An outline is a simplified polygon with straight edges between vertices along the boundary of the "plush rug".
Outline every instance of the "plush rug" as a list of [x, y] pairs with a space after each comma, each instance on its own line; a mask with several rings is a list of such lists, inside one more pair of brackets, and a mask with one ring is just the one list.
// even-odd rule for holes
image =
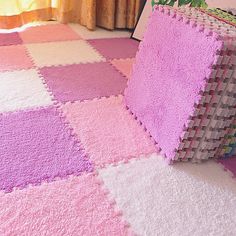
[[178, 163], [170, 167], [158, 153], [154, 141], [126, 107], [124, 102], [123, 93], [130, 75], [139, 43], [129, 38], [129, 33], [124, 31], [109, 32], [102, 29], [92, 32], [76, 24], [65, 25], [50, 23], [24, 30], [18, 33], [0, 33], [0, 235], [28, 236], [41, 235], [73, 236], [88, 235], [114, 236], [139, 235], [236, 235], [236, 181], [231, 177], [236, 168], [236, 162], [223, 159], [219, 163], [212, 161], [202, 164]]

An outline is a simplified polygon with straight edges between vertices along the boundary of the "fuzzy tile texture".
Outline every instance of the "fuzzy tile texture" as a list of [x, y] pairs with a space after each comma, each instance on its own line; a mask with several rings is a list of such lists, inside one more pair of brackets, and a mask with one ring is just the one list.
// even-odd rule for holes
[[29, 28], [28, 28], [22, 32], [20, 32], [20, 36], [22, 39], [24, 43], [39, 43], [57, 41], [77, 40], [80, 39], [79, 35], [74, 32], [69, 26], [61, 24], [48, 24], [50, 25], [37, 26]]
[[99, 52], [107, 59], [111, 59], [128, 58], [134, 58], [138, 49], [139, 42], [135, 40], [127, 38], [114, 38], [112, 39], [100, 39], [88, 40], [89, 43]]
[[229, 158], [223, 158], [219, 160], [219, 164], [220, 162], [224, 167], [225, 169], [230, 171], [231, 173], [232, 171], [233, 176], [236, 177], [236, 155], [233, 156]]
[[41, 75], [43, 76], [49, 88], [52, 92], [56, 100], [61, 102], [74, 101], [89, 99], [99, 98], [105, 96], [107, 96], [123, 94], [127, 81], [120, 73], [107, 62], [100, 62], [98, 63], [93, 63], [74, 65], [54, 67], [45, 67], [40, 70]]
[[11, 33], [3, 34], [5, 33], [0, 33], [0, 46], [6, 46], [15, 45], [22, 44], [22, 42], [21, 38], [20, 38], [18, 33], [14, 32], [16, 33]]
[[[175, 150], [179, 148], [180, 138], [184, 131], [184, 125], [187, 126], [188, 120], [195, 110], [194, 104], [199, 102], [201, 97], [199, 93], [204, 87], [210, 75], [211, 69], [209, 69], [215, 60], [217, 50], [221, 50], [222, 42], [206, 35], [190, 25], [171, 17], [167, 14], [155, 10], [150, 19], [148, 28], [139, 50], [133, 70], [132, 77], [129, 81], [127, 89], [125, 92], [125, 98], [127, 105], [131, 110], [146, 127], [167, 157], [168, 159], [172, 159], [175, 155]], [[192, 43], [193, 39], [195, 43], [194, 46]]]
[[83, 144], [86, 151], [91, 159], [96, 165], [101, 167], [107, 164], [121, 161], [125, 161], [135, 156], [142, 154], [146, 154], [155, 152], [154, 144], [137, 122], [127, 111], [123, 102], [123, 96], [111, 97], [110, 98], [85, 102], [69, 103], [65, 104], [62, 109], [67, 119], [72, 126]]
[[76, 41], [56, 42], [52, 42], [36, 44], [28, 44], [27, 47], [37, 67], [57, 65], [62, 65], [78, 63], [86, 63], [103, 61], [105, 59], [100, 55], [85, 41], [81, 40]]
[[118, 59], [120, 60], [115, 59], [111, 61], [112, 65], [129, 79], [130, 79], [133, 65], [135, 61], [135, 59], [133, 58], [130, 58], [126, 59]]
[[0, 113], [5, 112], [28, 108], [44, 106], [50, 105], [53, 103], [51, 98], [38, 74], [36, 70], [31, 69], [23, 71], [0, 72]]
[[[183, 235], [236, 235], [235, 229], [236, 199], [235, 180], [231, 178], [231, 173], [225, 172], [219, 163], [212, 162], [195, 165], [185, 163], [167, 166], [159, 155], [148, 158], [150, 153], [156, 152], [156, 148], [147, 133], [127, 110], [122, 96], [98, 99], [102, 96], [107, 96], [122, 93], [127, 81], [137, 49], [138, 42], [128, 39], [130, 32], [116, 31], [108, 31], [99, 28], [93, 32], [76, 24], [62, 25], [52, 21], [43, 23], [44, 27], [31, 28], [21, 33], [24, 42], [19, 41], [17, 34], [0, 35], [0, 236], [85, 236], [89, 235], [106, 236], [126, 236], [135, 233], [142, 236], [171, 235], [176, 236]], [[184, 44], [194, 48], [200, 46], [196, 37], [180, 46], [166, 37], [162, 41], [168, 49], [172, 43], [177, 50], [182, 50]], [[178, 69], [178, 63], [171, 64], [159, 62], [164, 70]], [[157, 63], [156, 58], [151, 58], [150, 65], [145, 65], [150, 73]], [[149, 102], [141, 90], [136, 102]], [[159, 94], [160, 88], [168, 92], [168, 85], [163, 82], [166, 87], [158, 86], [155, 95]], [[229, 169], [233, 166], [232, 162], [224, 165]], [[138, 84], [143, 85], [142, 72]], [[189, 84], [197, 82], [189, 76]], [[167, 130], [175, 133], [171, 125]], [[203, 56], [199, 53], [196, 63]], [[151, 47], [151, 53], [155, 52], [155, 47]], [[166, 112], [160, 108], [160, 114]], [[159, 132], [158, 123], [155, 128]], [[94, 41], [95, 50], [91, 45]], [[184, 96], [179, 91], [178, 96]]]
[[235, 180], [231, 178], [227, 172], [222, 171], [222, 168], [217, 163], [210, 161], [201, 165], [194, 165], [191, 163], [178, 163], [172, 166], [167, 165], [161, 156], [153, 155], [148, 159], [144, 159], [126, 164], [122, 164], [116, 167], [110, 167], [100, 170], [100, 176], [111, 193], [111, 197], [115, 198], [118, 206], [123, 211], [124, 217], [130, 224], [135, 233], [142, 235], [154, 236], [159, 235], [172, 235], [176, 236], [181, 235], [185, 236], [192, 235], [236, 235], [236, 220], [235, 216], [236, 212], [236, 187]]
[[87, 28], [78, 24], [69, 24], [69, 25], [72, 29], [74, 31], [80, 36], [84, 39], [94, 39], [111, 38], [129, 38], [131, 34], [131, 33], [125, 30], [111, 30], [113, 31], [103, 29], [98, 27], [97, 27], [95, 31], [93, 31], [86, 29]]
[[0, 47], [0, 72], [4, 71], [17, 70], [25, 69], [29, 69], [33, 67], [33, 64], [30, 58], [29, 56], [28, 58], [27, 52], [25, 46], [21, 45], [16, 45], [11, 46], [6, 46]]
[[79, 148], [79, 145], [76, 140], [72, 137], [55, 108], [49, 107], [49, 108], [32, 111], [26, 111], [0, 115], [0, 172], [0, 190], [11, 191], [13, 187], [24, 187], [29, 184], [39, 184], [45, 180], [52, 180], [56, 177], [64, 177], [70, 174], [74, 174], [77, 175], [84, 171], [88, 171], [92, 170], [92, 166]]
[[0, 235], [13, 235], [52, 236], [52, 235], [59, 236], [99, 235], [103, 236], [108, 235], [112, 236], [123, 235], [133, 235], [122, 221], [121, 217], [114, 212], [114, 208], [109, 201], [105, 193], [101, 188], [94, 176], [90, 175], [83, 175], [78, 177], [70, 177], [65, 180], [60, 180], [39, 186], [27, 188], [21, 191], [17, 190], [9, 194], [5, 194], [0, 193]]

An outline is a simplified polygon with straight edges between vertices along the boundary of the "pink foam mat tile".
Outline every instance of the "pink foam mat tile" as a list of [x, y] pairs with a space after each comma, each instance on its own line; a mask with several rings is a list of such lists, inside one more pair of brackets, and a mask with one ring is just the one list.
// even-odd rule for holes
[[39, 43], [57, 41], [77, 40], [81, 37], [73, 31], [69, 26], [62, 24], [50, 24], [48, 25], [36, 26], [28, 28], [23, 31], [19, 33], [24, 43]]
[[33, 67], [33, 64], [31, 59], [27, 54], [26, 48], [22, 45], [16, 45], [12, 46], [8, 46], [0, 47], [0, 72], [5, 71], [18, 70], [25, 69], [29, 69]]
[[56, 100], [62, 102], [83, 100], [103, 97], [104, 96], [116, 95], [123, 94], [125, 87], [126, 87], [127, 79], [123, 76], [112, 66], [107, 62], [97, 62], [99, 63], [76, 64], [67, 66], [49, 67], [45, 67], [40, 69], [40, 73], [44, 78], [49, 88], [52, 92]]
[[225, 169], [230, 171], [236, 179], [236, 156], [232, 156], [234, 157], [227, 158], [223, 158], [218, 160], [219, 163], [223, 165]]
[[111, 64], [119, 71], [123, 74], [129, 79], [130, 79], [133, 65], [135, 61], [135, 59], [133, 58], [129, 58], [125, 59], [117, 59], [111, 60]]
[[89, 156], [96, 166], [101, 167], [108, 164], [114, 164], [121, 161], [126, 161], [135, 156], [148, 154], [156, 151], [156, 149], [153, 142], [144, 130], [126, 109], [126, 108], [123, 102], [123, 96], [119, 96], [117, 97], [103, 98], [99, 100], [88, 101], [84, 102], [68, 103], [62, 106], [61, 108], [65, 115], [68, 122], [69, 122], [83, 144], [84, 147]]
[[134, 235], [131, 231], [127, 224], [115, 210], [115, 207], [108, 197], [106, 191], [101, 187], [95, 175], [82, 175], [78, 177], [72, 176], [64, 180], [60, 180], [50, 183], [45, 183], [40, 186], [36, 186], [21, 190], [16, 190], [11, 193], [7, 194], [0, 193], [0, 235], [19, 235], [50, 236], [54, 235], [61, 236], [68, 235], [72, 236], [85, 235], [111, 235], [109, 236], [125, 235], [129, 236]]
[[135, 40], [127, 38], [113, 38], [111, 39], [98, 39], [88, 40], [89, 43], [101, 54], [107, 59], [111, 59], [128, 58], [134, 58], [138, 49], [139, 42]]
[[91, 164], [81, 148], [79, 141], [72, 136], [70, 131], [66, 126], [63, 119], [55, 108], [50, 106], [51, 107], [45, 108], [4, 114], [0, 115], [0, 144], [0, 189], [9, 192], [15, 187], [22, 188], [30, 184], [39, 184], [43, 181], [51, 181], [56, 177], [65, 177], [70, 174], [78, 175], [85, 171], [90, 171], [93, 169]]
[[22, 41], [17, 32], [13, 32], [15, 33], [0, 33], [0, 46], [6, 46], [15, 45], [22, 44]]

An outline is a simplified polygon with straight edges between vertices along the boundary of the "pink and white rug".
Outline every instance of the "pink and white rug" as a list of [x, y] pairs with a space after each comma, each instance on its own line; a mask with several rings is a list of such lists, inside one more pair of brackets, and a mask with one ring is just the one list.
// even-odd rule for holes
[[0, 33], [0, 235], [64, 235], [115, 235], [236, 235], [236, 182], [232, 177], [232, 173], [236, 174], [236, 162], [222, 159], [221, 163], [232, 172], [224, 171], [221, 165], [213, 161], [199, 165], [188, 163], [179, 163], [169, 167], [157, 152], [154, 142], [127, 109], [124, 103], [123, 94], [138, 47], [138, 42], [129, 39], [129, 33], [120, 31], [111, 32], [100, 29], [93, 33], [78, 25], [49, 24], [28, 29], [19, 33]]

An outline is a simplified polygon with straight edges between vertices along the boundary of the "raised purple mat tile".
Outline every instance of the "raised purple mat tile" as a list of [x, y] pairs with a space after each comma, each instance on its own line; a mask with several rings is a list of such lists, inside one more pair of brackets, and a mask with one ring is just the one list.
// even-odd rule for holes
[[6, 46], [15, 45], [22, 44], [22, 42], [21, 38], [20, 38], [18, 33], [0, 33], [0, 46]]
[[65, 66], [51, 67], [45, 67], [40, 70], [42, 76], [44, 77], [47, 84], [56, 99], [61, 102], [84, 100], [114, 95], [123, 94], [125, 88], [127, 83], [127, 79], [123, 76], [112, 66], [107, 62], [101, 62], [99, 63], [81, 64]]
[[125, 93], [125, 100], [128, 106], [131, 110], [146, 127], [159, 146], [166, 155], [168, 159], [172, 159], [175, 155], [175, 150], [179, 148], [180, 138], [184, 131], [184, 125], [187, 125], [189, 117], [195, 112], [195, 105], [200, 99], [199, 92], [203, 89], [210, 74], [210, 68], [215, 58], [216, 53], [221, 47], [222, 43], [216, 39], [205, 34], [188, 24], [179, 21], [175, 18], [155, 10], [151, 17], [143, 40], [136, 57], [136, 62], [134, 65], [132, 75]]
[[236, 177], [236, 156], [233, 157], [228, 158], [224, 158], [220, 159], [217, 161], [220, 163], [224, 166], [224, 168], [232, 172], [235, 177]]
[[18, 187], [22, 188], [30, 184], [38, 184], [45, 180], [50, 181], [57, 177], [64, 177], [70, 174], [78, 175], [82, 172], [92, 170], [92, 165], [78, 148], [78, 144], [74, 137], [70, 135], [57, 111], [52, 107], [39, 110], [13, 113], [0, 115], [0, 189], [8, 192], [12, 191], [13, 187]]
[[113, 38], [111, 39], [100, 39], [88, 40], [89, 43], [101, 54], [106, 58], [109, 59], [130, 58], [134, 58], [138, 49], [139, 42], [135, 40], [127, 38]]

